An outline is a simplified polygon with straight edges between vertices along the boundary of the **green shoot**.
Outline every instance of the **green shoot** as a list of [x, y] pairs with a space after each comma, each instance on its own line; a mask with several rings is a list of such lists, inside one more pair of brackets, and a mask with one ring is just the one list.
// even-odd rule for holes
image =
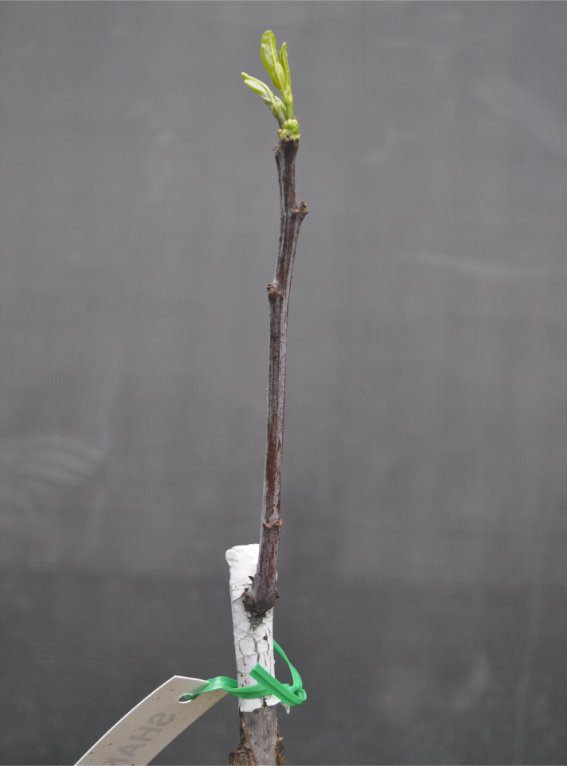
[[261, 58], [273, 84], [281, 93], [281, 99], [273, 93], [265, 83], [243, 72], [244, 84], [261, 97], [277, 120], [280, 126], [278, 133], [280, 140], [300, 140], [299, 124], [294, 115], [293, 98], [287, 52], [287, 44], [283, 42], [278, 56], [275, 36], [272, 30], [268, 30], [262, 35], [261, 44]]

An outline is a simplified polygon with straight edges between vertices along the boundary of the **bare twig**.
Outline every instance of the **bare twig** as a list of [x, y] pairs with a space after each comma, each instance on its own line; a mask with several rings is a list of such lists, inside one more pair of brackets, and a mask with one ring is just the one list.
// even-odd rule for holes
[[[298, 235], [301, 224], [307, 213], [305, 202], [296, 203], [295, 188], [295, 159], [300, 141], [290, 136], [281, 140], [275, 149], [280, 191], [280, 231], [278, 259], [273, 280], [268, 286], [270, 326], [269, 374], [267, 404], [267, 431], [260, 542], [257, 568], [250, 587], [244, 590], [242, 600], [248, 613], [249, 631], [253, 632], [255, 626], [266, 621], [278, 598], [276, 583], [280, 532], [282, 524], [280, 511], [282, 458], [284, 429], [286, 354], [289, 296]], [[263, 705], [249, 712], [240, 710], [240, 745], [230, 753], [230, 764], [252, 766], [259, 764], [285, 765], [284, 740], [280, 737], [276, 707], [263, 700]]]
[[296, 203], [295, 184], [295, 160], [299, 145], [299, 139], [281, 139], [275, 150], [280, 192], [280, 232], [278, 257], [273, 281], [268, 286], [270, 325], [270, 341], [267, 410], [267, 429], [259, 559], [256, 574], [250, 588], [245, 591], [243, 598], [246, 609], [253, 615], [261, 616], [274, 606], [278, 598], [276, 583], [280, 532], [282, 525], [280, 509], [285, 403], [286, 354], [289, 296], [298, 235], [301, 224], [308, 211], [305, 202]]

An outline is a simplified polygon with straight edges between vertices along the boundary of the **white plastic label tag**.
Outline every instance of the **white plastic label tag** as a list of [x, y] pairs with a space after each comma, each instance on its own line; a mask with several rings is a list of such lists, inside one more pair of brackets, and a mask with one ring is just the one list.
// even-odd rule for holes
[[208, 692], [186, 702], [179, 702], [179, 697], [205, 685], [205, 680], [178, 676], [174, 676], [151, 693], [120, 720], [83, 755], [76, 765], [107, 766], [115, 764], [127, 764], [137, 766], [146, 766], [176, 737], [228, 693], [223, 690]]

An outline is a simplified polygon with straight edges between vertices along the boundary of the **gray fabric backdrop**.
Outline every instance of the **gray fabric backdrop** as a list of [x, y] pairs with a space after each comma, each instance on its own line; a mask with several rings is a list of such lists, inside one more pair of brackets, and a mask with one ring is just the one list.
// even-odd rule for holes
[[[562, 3], [114, 3], [0, 4], [0, 290], [1, 760], [11, 764], [70, 764], [141, 697], [174, 673], [206, 677], [234, 672], [224, 550], [257, 539], [261, 496], [267, 356], [267, 284], [273, 274], [278, 228], [274, 119], [240, 81], [240, 70], [263, 77], [258, 40], [267, 27], [288, 43], [296, 103], [303, 139], [297, 166], [298, 195], [311, 206], [300, 237], [291, 305], [282, 542], [276, 636], [304, 676], [310, 700], [281, 721], [290, 764], [566, 763], [566, 388], [567, 6]], [[223, 763], [238, 737], [235, 703], [225, 700], [160, 756], [158, 763]]]

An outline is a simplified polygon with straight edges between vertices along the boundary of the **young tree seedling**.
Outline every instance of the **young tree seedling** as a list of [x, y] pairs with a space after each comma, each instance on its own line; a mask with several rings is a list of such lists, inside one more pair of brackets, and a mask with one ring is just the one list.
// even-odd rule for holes
[[[282, 45], [278, 54], [274, 32], [267, 30], [261, 38], [261, 57], [272, 83], [282, 96], [277, 95], [261, 80], [242, 72], [244, 83], [263, 100], [277, 120], [279, 142], [274, 150], [278, 174], [280, 197], [280, 228], [278, 254], [274, 276], [268, 287], [269, 317], [269, 363], [267, 397], [267, 430], [259, 554], [248, 585], [233, 603], [233, 618], [239, 678], [244, 654], [242, 646], [255, 646], [256, 656], [246, 658], [247, 664], [260, 662], [259, 642], [271, 636], [272, 611], [279, 597], [276, 585], [279, 544], [282, 525], [280, 502], [284, 428], [287, 337], [289, 298], [299, 229], [308, 211], [305, 202], [296, 202], [295, 181], [295, 161], [300, 142], [299, 124], [295, 115], [286, 42]], [[230, 756], [230, 764], [284, 764], [285, 760], [274, 701], [265, 699], [254, 701], [259, 706], [254, 709], [240, 707], [240, 745]], [[233, 585], [233, 570], [244, 550], [253, 546], [238, 546], [227, 552]], [[270, 639], [268, 663], [273, 667], [273, 647]], [[243, 634], [243, 620], [247, 623]]]

